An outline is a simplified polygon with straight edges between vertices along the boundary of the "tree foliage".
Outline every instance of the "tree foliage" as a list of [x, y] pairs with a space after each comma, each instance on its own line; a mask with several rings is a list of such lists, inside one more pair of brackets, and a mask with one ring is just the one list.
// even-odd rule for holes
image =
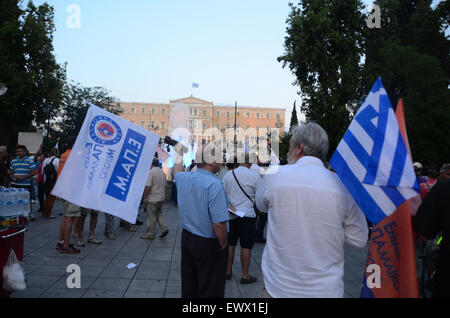
[[24, 9], [20, 8], [19, 0], [1, 0], [0, 5], [0, 79], [8, 88], [7, 94], [0, 97], [0, 143], [12, 146], [16, 144], [18, 131], [36, 131], [36, 127], [42, 129], [50, 110], [50, 116], [54, 116], [58, 111], [63, 95], [62, 91], [66, 77], [65, 66], [57, 63], [53, 52], [54, 12], [52, 7], [45, 3], [37, 7], [30, 1]]
[[296, 102], [294, 102], [294, 104], [291, 116], [290, 127], [289, 132], [293, 132], [292, 131], [296, 126], [298, 126], [299, 121], [298, 120], [296, 108]]
[[297, 5], [291, 4], [291, 12], [287, 20], [287, 35], [285, 39], [285, 52], [278, 60], [289, 67], [296, 76], [303, 102], [301, 109], [305, 114], [307, 119], [316, 121], [327, 131], [330, 139], [330, 156], [349, 125], [349, 118], [344, 105], [351, 100], [357, 100], [367, 94], [377, 77], [381, 76], [394, 108], [400, 96], [404, 98], [407, 128], [414, 160], [421, 160], [427, 163], [448, 161], [450, 154], [447, 139], [450, 134], [449, 71], [449, 39], [444, 35], [449, 25], [450, 4], [448, 0], [442, 1], [433, 9], [430, 0], [379, 0], [374, 2], [381, 7], [381, 29], [369, 29], [366, 24], [367, 13], [363, 12], [362, 1], [304, 0]]
[[55, 132], [51, 142], [54, 144], [59, 141], [65, 142], [69, 137], [77, 136], [81, 128], [87, 112], [89, 108], [87, 101], [110, 112], [116, 114], [121, 114], [121, 108], [120, 101], [116, 98], [110, 95], [110, 92], [106, 89], [102, 87], [84, 87], [77, 83], [70, 82], [64, 87], [64, 96], [61, 108], [59, 113], [57, 122], [54, 124]]
[[283, 63], [283, 67], [288, 66], [297, 78], [295, 84], [299, 85], [302, 98], [301, 110], [308, 120], [312, 120], [318, 123], [328, 132], [330, 139], [330, 148], [334, 150], [349, 123], [348, 114], [343, 105], [360, 93], [361, 83], [361, 71], [360, 62], [363, 51], [363, 28], [365, 21], [361, 2], [357, 0], [322, 0], [305, 0], [300, 2], [298, 6], [291, 4], [291, 12], [287, 20], [287, 35], [285, 39], [285, 54], [277, 59]]
[[445, 30], [448, 26], [449, 5], [449, 1], [440, 2], [433, 10], [430, 0], [407, 1], [395, 0], [379, 0], [377, 2], [381, 9], [382, 25], [381, 30], [367, 29], [366, 34], [366, 60], [364, 72], [365, 91], [369, 90], [375, 77], [380, 75], [394, 108], [399, 98], [403, 97], [408, 135], [414, 161], [419, 161], [430, 164], [441, 164], [448, 161], [450, 154], [447, 139], [450, 134], [450, 99], [448, 87], [449, 83], [450, 67], [449, 59], [450, 41], [445, 35]]

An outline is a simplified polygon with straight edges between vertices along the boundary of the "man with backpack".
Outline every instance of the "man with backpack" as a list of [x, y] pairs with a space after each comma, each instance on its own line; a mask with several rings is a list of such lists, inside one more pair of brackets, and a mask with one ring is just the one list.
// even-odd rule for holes
[[56, 197], [50, 194], [56, 182], [58, 167], [59, 167], [58, 150], [54, 148], [50, 152], [50, 156], [44, 160], [42, 166], [43, 176], [44, 174], [45, 193], [46, 199], [42, 210], [42, 214], [43, 218], [56, 218], [51, 215], [52, 210]]

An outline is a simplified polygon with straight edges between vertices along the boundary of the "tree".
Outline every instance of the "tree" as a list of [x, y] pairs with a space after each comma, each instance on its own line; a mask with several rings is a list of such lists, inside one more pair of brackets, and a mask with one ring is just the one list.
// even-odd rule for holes
[[65, 66], [57, 64], [53, 52], [54, 13], [53, 8], [45, 3], [37, 7], [30, 1], [25, 9], [20, 9], [18, 0], [2, 0], [0, 4], [0, 72], [1, 80], [8, 88], [7, 94], [0, 97], [0, 143], [12, 146], [16, 144], [18, 131], [36, 131], [37, 127], [43, 129], [50, 109], [50, 116], [54, 116], [57, 112], [62, 98], [62, 90], [66, 77]]
[[367, 92], [377, 76], [381, 76], [384, 85], [394, 107], [400, 97], [404, 99], [406, 123], [414, 161], [420, 161], [427, 164], [441, 164], [447, 161], [450, 155], [447, 139], [450, 134], [450, 106], [449, 102], [450, 98], [448, 88], [450, 71], [449, 62], [450, 41], [445, 35], [445, 30], [448, 25], [448, 14], [449, 1], [440, 2], [434, 10], [431, 6], [431, 0], [406, 1], [396, 0], [380, 0], [376, 2], [381, 7], [382, 29], [366, 29], [366, 59], [364, 71], [364, 84]]
[[71, 82], [66, 85], [64, 89], [64, 96], [61, 109], [59, 115], [59, 119], [55, 124], [55, 133], [51, 141], [53, 146], [58, 140], [64, 142], [71, 136], [77, 136], [82, 125], [89, 107], [87, 101], [110, 112], [116, 114], [121, 113], [121, 107], [118, 99], [110, 95], [110, 92], [104, 88], [100, 87], [84, 87], [78, 84]]
[[287, 20], [287, 35], [285, 39], [285, 53], [277, 59], [283, 63], [283, 67], [288, 66], [297, 78], [295, 84], [299, 85], [302, 98], [301, 110], [305, 115], [307, 120], [312, 120], [318, 123], [327, 131], [330, 141], [330, 152], [334, 150], [348, 126], [349, 119], [345, 104], [361, 95], [362, 67], [360, 62], [363, 52], [363, 30], [366, 26], [365, 17], [362, 12], [362, 3], [358, 0], [303, 0], [296, 6], [290, 3], [291, 11]]
[[296, 109], [296, 101], [294, 101], [294, 104], [291, 116], [290, 127], [289, 132], [293, 132], [292, 131], [296, 126], [298, 126], [298, 121]]

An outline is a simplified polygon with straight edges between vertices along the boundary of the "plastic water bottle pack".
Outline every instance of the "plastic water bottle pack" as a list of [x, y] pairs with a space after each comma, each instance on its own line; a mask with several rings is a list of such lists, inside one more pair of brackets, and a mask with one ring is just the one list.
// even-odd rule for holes
[[25, 214], [29, 214], [29, 204], [30, 196], [29, 192], [25, 189], [15, 188], [8, 188], [0, 187], [0, 216], [12, 216]]

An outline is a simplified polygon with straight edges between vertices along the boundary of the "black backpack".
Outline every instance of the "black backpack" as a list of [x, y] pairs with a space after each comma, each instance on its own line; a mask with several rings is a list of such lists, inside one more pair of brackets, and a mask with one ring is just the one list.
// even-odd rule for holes
[[45, 166], [43, 170], [44, 170], [44, 172], [46, 179], [45, 183], [48, 184], [52, 185], [56, 183], [57, 176], [57, 172], [53, 164], [53, 160], [57, 159], [55, 158], [53, 158], [50, 163]]

